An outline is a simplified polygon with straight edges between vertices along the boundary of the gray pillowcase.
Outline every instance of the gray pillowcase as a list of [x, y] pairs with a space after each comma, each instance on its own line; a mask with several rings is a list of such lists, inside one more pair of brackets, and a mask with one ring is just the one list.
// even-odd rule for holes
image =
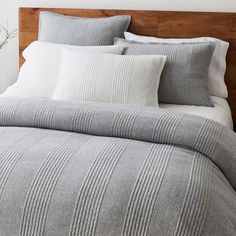
[[180, 44], [170, 43], [140, 43], [123, 39], [119, 39], [115, 39], [115, 44], [128, 46], [124, 53], [126, 55], [167, 55], [167, 60], [162, 73], [158, 93], [159, 102], [164, 103], [188, 105], [207, 106], [214, 106], [214, 105], [211, 99], [208, 87], [208, 71], [210, 62], [215, 48], [215, 42], [193, 43], [184, 43]]
[[82, 46], [93, 46], [112, 45], [115, 37], [124, 37], [124, 33], [128, 28], [131, 20], [131, 16], [125, 15], [103, 18], [86, 18], [67, 16], [62, 15], [45, 11], [40, 12], [39, 27], [38, 40], [45, 42], [62, 44], [66, 44]]

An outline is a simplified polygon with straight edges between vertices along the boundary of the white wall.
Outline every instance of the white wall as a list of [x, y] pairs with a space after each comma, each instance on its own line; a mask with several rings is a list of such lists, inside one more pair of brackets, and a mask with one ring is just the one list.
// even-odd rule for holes
[[[18, 6], [55, 7], [65, 7], [88, 8], [99, 8], [122, 9], [133, 9], [156, 10], [170, 10], [193, 11], [207, 11], [236, 12], [236, 0], [167, 0], [2, 0], [0, 7], [0, 24], [4, 24], [8, 21], [9, 28], [13, 29], [18, 27]], [[10, 84], [16, 80], [18, 71], [18, 43], [17, 38], [9, 43], [8, 47], [0, 51], [0, 92]]]

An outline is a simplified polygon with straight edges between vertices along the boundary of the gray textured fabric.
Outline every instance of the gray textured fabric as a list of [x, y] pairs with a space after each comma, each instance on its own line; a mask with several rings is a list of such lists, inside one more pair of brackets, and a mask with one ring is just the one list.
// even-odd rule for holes
[[124, 37], [124, 33], [128, 28], [130, 23], [131, 17], [127, 15], [121, 15], [112, 17], [102, 18], [86, 18], [66, 16], [46, 11], [40, 12], [38, 40], [45, 42], [83, 46], [91, 46], [112, 45], [115, 37]]
[[236, 135], [232, 131], [213, 121], [200, 117], [178, 113], [167, 113], [153, 108], [106, 104], [63, 102], [41, 99], [30, 100], [24, 99], [0, 98], [0, 235], [40, 236], [115, 235], [154, 235], [168, 236], [173, 235], [202, 235], [227, 236], [236, 234], [236, 149]]
[[151, 55], [156, 54], [163, 55], [167, 55], [167, 60], [162, 73], [158, 93], [159, 102], [166, 103], [203, 106], [214, 106], [209, 94], [208, 83], [208, 71], [210, 62], [216, 45], [212, 42], [194, 43], [149, 43], [151, 44], [144, 43], [140, 43], [123, 39], [115, 39], [115, 44], [124, 45], [128, 47], [124, 53], [126, 55]]

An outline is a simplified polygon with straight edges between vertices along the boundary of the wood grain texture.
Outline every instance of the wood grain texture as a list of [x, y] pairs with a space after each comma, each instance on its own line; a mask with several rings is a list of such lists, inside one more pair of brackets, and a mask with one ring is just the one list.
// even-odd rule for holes
[[107, 17], [116, 15], [127, 14], [132, 16], [132, 22], [129, 31], [136, 34], [167, 38], [171, 37], [174, 38], [188, 38], [206, 36], [215, 37], [230, 42], [230, 46], [227, 58], [227, 64], [226, 81], [229, 92], [229, 98], [228, 100], [232, 111], [234, 123], [236, 124], [236, 13], [216, 13], [182, 12], [154, 11], [130, 10], [109, 10], [87, 9], [69, 9], [61, 8], [63, 9], [51, 8], [19, 8], [20, 44], [20, 66], [24, 61], [21, 55], [22, 52], [32, 41], [37, 40], [38, 25], [39, 11], [46, 10], [67, 15], [86, 17]]

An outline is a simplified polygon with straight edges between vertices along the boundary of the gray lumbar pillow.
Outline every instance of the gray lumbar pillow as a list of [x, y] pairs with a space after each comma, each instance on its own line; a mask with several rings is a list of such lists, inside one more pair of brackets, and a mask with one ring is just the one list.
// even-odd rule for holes
[[215, 46], [214, 42], [192, 43], [174, 44], [176, 43], [140, 43], [118, 38], [115, 40], [115, 44], [128, 46], [125, 52], [125, 55], [151, 55], [156, 54], [163, 55], [167, 55], [167, 60], [161, 78], [158, 93], [159, 102], [165, 103], [204, 106], [214, 106], [209, 93], [208, 86], [208, 72], [209, 66], [214, 50]]
[[124, 37], [124, 33], [128, 28], [130, 23], [131, 17], [126, 15], [122, 15], [118, 16], [103, 18], [86, 18], [67, 16], [45, 11], [40, 12], [38, 40], [45, 42], [67, 44], [82, 46], [91, 46], [112, 45], [115, 37]]

